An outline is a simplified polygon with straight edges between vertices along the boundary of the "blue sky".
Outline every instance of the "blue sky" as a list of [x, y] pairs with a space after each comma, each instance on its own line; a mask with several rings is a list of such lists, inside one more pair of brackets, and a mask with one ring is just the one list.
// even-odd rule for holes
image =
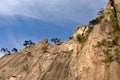
[[14, 47], [19, 49], [19, 50], [23, 48], [22, 44], [24, 40], [29, 40], [29, 39], [37, 43], [38, 42], [45, 38], [49, 38], [49, 40], [52, 38], [56, 37], [61, 39], [63, 41], [68, 40], [70, 35], [71, 36], [74, 33], [77, 27], [84, 24], [88, 24], [89, 20], [91, 20], [96, 17], [97, 12], [101, 9], [99, 8], [104, 8], [107, 2], [106, 0], [1, 0], [0, 3], [0, 37], [1, 35], [0, 42], [0, 48], [7, 48], [10, 50]]

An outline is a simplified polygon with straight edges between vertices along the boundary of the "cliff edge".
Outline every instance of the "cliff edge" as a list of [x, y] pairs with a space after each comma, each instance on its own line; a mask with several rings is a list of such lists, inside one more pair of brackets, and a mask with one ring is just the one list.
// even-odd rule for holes
[[106, 5], [106, 9], [98, 15], [98, 17], [90, 22], [92, 26], [86, 25], [80, 26], [73, 35], [72, 39], [71, 39], [60, 44], [54, 44], [56, 45], [49, 44], [47, 39], [45, 39], [39, 43], [33, 46], [24, 49], [19, 52], [20, 53], [9, 55], [3, 56], [0, 60], [0, 80], [120, 80], [120, 29], [120, 1], [118, 0], [109, 0], [108, 4]]

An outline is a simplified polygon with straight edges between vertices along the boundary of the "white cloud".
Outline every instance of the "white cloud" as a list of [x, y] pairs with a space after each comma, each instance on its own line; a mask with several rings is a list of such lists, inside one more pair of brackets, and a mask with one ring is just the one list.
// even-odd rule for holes
[[33, 18], [42, 20], [50, 22], [62, 22], [62, 21], [64, 22], [65, 20], [69, 20], [73, 21], [78, 22], [84, 18], [89, 18], [90, 15], [88, 15], [89, 13], [87, 11], [95, 12], [95, 10], [100, 8], [104, 6], [107, 1], [105, 0], [1, 0], [0, 3], [0, 15], [17, 16], [15, 15], [20, 16], [24, 16]]

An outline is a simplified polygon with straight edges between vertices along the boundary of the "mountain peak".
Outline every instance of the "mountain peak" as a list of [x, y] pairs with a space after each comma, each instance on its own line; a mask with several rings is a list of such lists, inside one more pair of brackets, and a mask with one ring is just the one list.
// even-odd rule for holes
[[119, 30], [120, 22], [120, 12], [120, 1], [118, 0], [109, 0], [108, 4], [106, 5], [106, 9], [99, 12], [98, 17], [90, 21], [90, 25], [85, 25], [78, 27], [78, 28], [71, 39], [67, 41], [63, 42], [59, 44], [50, 44], [48, 43], [48, 39], [45, 39], [33, 46], [28, 47], [16, 54], [7, 55], [0, 58], [0, 80], [120, 80], [120, 70], [119, 71], [120, 65], [120, 34], [120, 28]]

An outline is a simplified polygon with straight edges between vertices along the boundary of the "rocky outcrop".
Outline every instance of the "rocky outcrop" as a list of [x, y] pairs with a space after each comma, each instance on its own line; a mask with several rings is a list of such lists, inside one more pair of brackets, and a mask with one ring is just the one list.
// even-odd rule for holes
[[120, 0], [109, 0], [111, 1], [111, 5], [114, 7], [118, 21], [119, 27], [120, 25]]
[[82, 36], [86, 36], [87, 34], [88, 29], [89, 31], [89, 26], [86, 25], [78, 27], [77, 31], [73, 34], [73, 37], [76, 38], [78, 37], [76, 36], [80, 34]]
[[[53, 45], [48, 43], [48, 39], [45, 39], [39, 43], [33, 46], [25, 48], [18, 53], [17, 54], [7, 55], [0, 58], [0, 80], [120, 80], [120, 69], [119, 71], [120, 65], [120, 41], [119, 43], [120, 37], [119, 33], [120, 35], [119, 27], [115, 25], [119, 24], [118, 20], [116, 20], [117, 16], [115, 16], [115, 9], [118, 9], [119, 5], [114, 8], [114, 6], [109, 2], [106, 7], [104, 13], [100, 14], [96, 20], [98, 20], [96, 24], [93, 26], [93, 30], [91, 27], [85, 25], [78, 28], [76, 32], [73, 34], [73, 38], [60, 44], [57, 44]], [[114, 0], [115, 4], [117, 0]], [[120, 11], [120, 10], [116, 11], [116, 12]]]

